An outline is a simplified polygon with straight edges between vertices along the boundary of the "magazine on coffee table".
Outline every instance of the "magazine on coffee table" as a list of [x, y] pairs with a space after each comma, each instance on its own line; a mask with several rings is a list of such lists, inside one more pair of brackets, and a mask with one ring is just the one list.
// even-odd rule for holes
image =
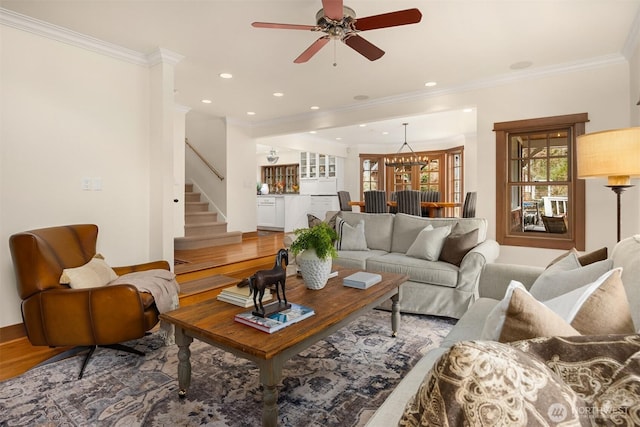
[[299, 304], [291, 303], [291, 308], [278, 312], [270, 314], [265, 318], [251, 314], [253, 310], [240, 313], [235, 315], [234, 320], [240, 323], [251, 326], [264, 332], [271, 333], [275, 332], [316, 314], [313, 309]]

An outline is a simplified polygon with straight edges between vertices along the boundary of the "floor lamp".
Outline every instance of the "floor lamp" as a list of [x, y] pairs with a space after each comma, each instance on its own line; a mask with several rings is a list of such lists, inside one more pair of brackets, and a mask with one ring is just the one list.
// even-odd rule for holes
[[577, 137], [577, 166], [578, 178], [595, 178], [608, 177], [608, 187], [617, 194], [617, 241], [621, 241], [621, 193], [627, 188], [631, 187], [630, 178], [640, 176], [640, 127], [633, 127], [592, 133], [583, 135]]

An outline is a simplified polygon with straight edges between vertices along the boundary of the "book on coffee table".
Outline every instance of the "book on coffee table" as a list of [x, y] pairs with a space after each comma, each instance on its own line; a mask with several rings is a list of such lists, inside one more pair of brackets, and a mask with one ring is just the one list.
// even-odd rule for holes
[[[252, 307], [254, 304], [253, 299], [253, 295], [250, 295], [250, 290], [248, 286], [244, 287], [239, 287], [236, 285], [223, 289], [217, 297], [218, 300], [236, 305], [242, 307]], [[266, 289], [262, 301], [265, 302], [271, 300], [273, 296], [268, 288]]]
[[251, 326], [264, 332], [271, 333], [275, 332], [316, 314], [313, 309], [299, 304], [291, 303], [291, 308], [279, 312], [273, 313], [265, 317], [256, 316], [252, 314], [253, 310], [240, 313], [235, 315], [234, 320], [240, 323]]
[[360, 289], [367, 289], [372, 286], [378, 283], [382, 280], [382, 276], [380, 274], [372, 273], [364, 271], [360, 271], [355, 273], [348, 276], [343, 279], [343, 285]]

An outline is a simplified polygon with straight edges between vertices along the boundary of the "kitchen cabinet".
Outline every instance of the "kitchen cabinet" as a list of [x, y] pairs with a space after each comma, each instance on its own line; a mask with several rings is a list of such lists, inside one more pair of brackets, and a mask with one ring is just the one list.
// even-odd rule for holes
[[301, 152], [300, 159], [300, 175], [301, 179], [333, 178], [337, 177], [338, 170], [336, 156], [309, 152]]
[[324, 220], [327, 212], [330, 211], [339, 211], [340, 207], [338, 197], [337, 195], [312, 195], [310, 204], [309, 213], [323, 220]]
[[307, 213], [309, 210], [311, 202], [311, 196], [307, 195], [271, 195], [267, 196], [257, 196], [257, 228], [260, 229], [291, 232], [298, 228], [305, 228], [308, 226]]
[[269, 193], [278, 193], [277, 184], [281, 183], [281, 193], [297, 193], [299, 188], [299, 164], [281, 164], [283, 165], [262, 166], [261, 173], [261, 182], [266, 183], [269, 187]]

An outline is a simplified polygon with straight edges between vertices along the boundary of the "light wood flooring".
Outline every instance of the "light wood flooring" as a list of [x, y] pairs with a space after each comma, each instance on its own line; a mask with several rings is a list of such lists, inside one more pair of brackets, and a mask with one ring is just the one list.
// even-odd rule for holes
[[[199, 249], [175, 251], [176, 264], [174, 269], [178, 281], [184, 289], [191, 289], [199, 287], [204, 283], [213, 283], [215, 287], [227, 282], [206, 279], [216, 275], [223, 275], [239, 279], [247, 277], [258, 270], [272, 267], [275, 255], [279, 249], [283, 247], [283, 233], [259, 232], [257, 236], [245, 239], [242, 243]], [[0, 381], [19, 375], [23, 373], [45, 360], [68, 349], [64, 348], [35, 347], [31, 345], [26, 337], [21, 337], [0, 344]], [[189, 295], [181, 296], [181, 304], [186, 305], [197, 302], [202, 299], [208, 297], [206, 293], [194, 296], [190, 291]]]

